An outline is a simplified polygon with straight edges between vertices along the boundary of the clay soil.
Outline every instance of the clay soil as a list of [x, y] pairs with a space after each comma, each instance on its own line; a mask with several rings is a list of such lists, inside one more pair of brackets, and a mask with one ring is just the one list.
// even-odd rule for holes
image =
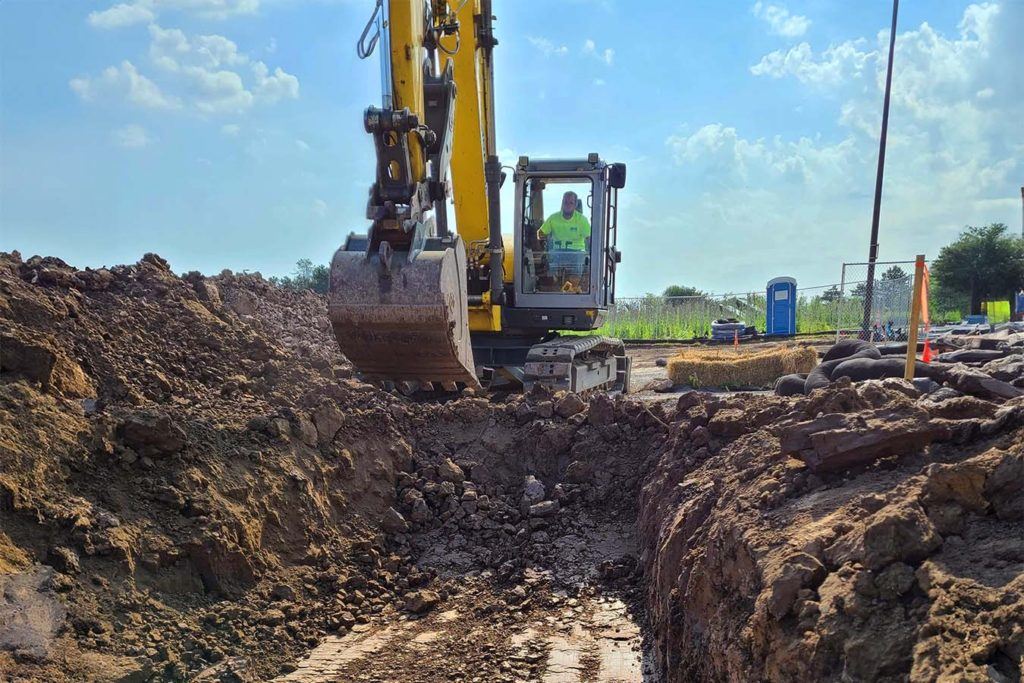
[[[256, 275], [178, 276], [155, 254], [129, 266], [82, 271], [54, 258], [23, 260], [17, 253], [0, 256], [0, 674], [6, 680], [602, 681], [777, 680], [1020, 680], [1024, 643], [1024, 404], [947, 393], [937, 401], [898, 381], [839, 383], [806, 397], [686, 394], [648, 400], [603, 395], [468, 395], [448, 400], [414, 401], [361, 382], [333, 344], [321, 296], [279, 290]], [[838, 468], [819, 465], [825, 450], [872, 456]], [[880, 438], [861, 443], [851, 423]]]

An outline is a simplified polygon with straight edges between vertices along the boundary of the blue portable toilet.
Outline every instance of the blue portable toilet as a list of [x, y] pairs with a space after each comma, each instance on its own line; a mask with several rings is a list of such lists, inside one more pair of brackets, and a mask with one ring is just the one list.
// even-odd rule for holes
[[793, 277], [777, 277], [767, 282], [767, 298], [766, 335], [796, 335], [796, 316], [797, 304], [796, 281]]

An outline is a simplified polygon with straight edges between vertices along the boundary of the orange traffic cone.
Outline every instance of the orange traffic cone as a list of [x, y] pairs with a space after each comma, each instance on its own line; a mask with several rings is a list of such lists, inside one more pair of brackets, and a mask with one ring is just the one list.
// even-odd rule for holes
[[923, 351], [921, 360], [925, 363], [930, 363], [932, 359], [932, 355], [929, 341], [927, 338], [924, 341]]
[[734, 329], [734, 343], [733, 345], [735, 349], [738, 349], [739, 345], [738, 336], [738, 329]]

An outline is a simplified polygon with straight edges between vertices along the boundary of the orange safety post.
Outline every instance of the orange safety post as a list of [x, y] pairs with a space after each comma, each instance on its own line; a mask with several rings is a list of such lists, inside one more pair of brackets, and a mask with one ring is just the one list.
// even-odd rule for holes
[[914, 376], [918, 335], [918, 330], [922, 316], [922, 293], [926, 276], [925, 259], [924, 255], [917, 255], [915, 263], [914, 284], [908, 333], [907, 347], [904, 378], [911, 381]]

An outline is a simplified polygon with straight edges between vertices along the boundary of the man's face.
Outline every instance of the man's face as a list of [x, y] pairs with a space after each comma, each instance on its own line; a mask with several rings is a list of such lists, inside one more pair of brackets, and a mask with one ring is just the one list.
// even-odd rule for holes
[[561, 208], [563, 216], [570, 217], [576, 208], [576, 196], [571, 193], [567, 193], [563, 196]]

